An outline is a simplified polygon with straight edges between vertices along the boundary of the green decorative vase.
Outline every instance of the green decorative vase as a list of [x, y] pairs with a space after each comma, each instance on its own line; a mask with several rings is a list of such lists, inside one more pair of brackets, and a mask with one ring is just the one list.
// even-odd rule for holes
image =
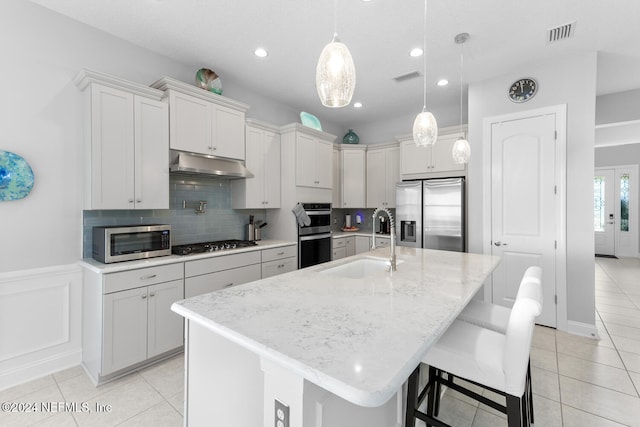
[[343, 138], [343, 144], [358, 144], [359, 142], [359, 138], [357, 134], [351, 129], [349, 129], [348, 133], [345, 134]]

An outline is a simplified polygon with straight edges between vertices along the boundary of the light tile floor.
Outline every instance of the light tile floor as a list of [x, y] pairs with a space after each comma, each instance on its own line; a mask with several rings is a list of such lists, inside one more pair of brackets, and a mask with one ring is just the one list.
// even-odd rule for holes
[[[536, 327], [531, 353], [532, 371], [536, 425], [548, 427], [587, 427], [640, 426], [640, 259], [618, 259], [596, 258], [595, 267], [598, 340], [580, 337], [543, 327]], [[0, 426], [181, 426], [183, 407], [183, 357], [180, 355], [97, 388], [93, 386], [81, 368], [76, 367], [0, 392], [0, 402], [88, 402], [93, 413], [74, 412], [17, 414], [0, 412]], [[455, 427], [489, 427], [506, 426], [506, 417], [496, 411], [449, 390], [442, 401], [441, 418]], [[95, 406], [109, 404], [113, 409], [109, 412], [95, 413]]]

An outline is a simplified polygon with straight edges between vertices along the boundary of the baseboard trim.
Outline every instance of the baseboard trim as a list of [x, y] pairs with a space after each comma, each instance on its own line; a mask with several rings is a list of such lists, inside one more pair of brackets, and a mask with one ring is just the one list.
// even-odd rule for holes
[[599, 336], [597, 328], [595, 324], [589, 324], [580, 322], [572, 321], [568, 321], [568, 332], [572, 334], [577, 335], [583, 336], [594, 339], [599, 339]]
[[80, 365], [82, 358], [82, 349], [75, 349], [69, 351], [53, 355], [47, 358], [38, 360], [32, 363], [23, 365], [4, 372], [0, 372], [0, 391], [36, 379], [40, 378], [65, 369]]

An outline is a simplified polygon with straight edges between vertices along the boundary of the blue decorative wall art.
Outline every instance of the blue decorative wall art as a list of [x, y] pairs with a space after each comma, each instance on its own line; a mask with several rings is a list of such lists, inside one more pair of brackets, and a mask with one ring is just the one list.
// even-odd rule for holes
[[34, 175], [30, 166], [23, 157], [11, 152], [0, 150], [0, 201], [5, 201], [18, 200], [26, 197], [30, 192], [34, 184]]

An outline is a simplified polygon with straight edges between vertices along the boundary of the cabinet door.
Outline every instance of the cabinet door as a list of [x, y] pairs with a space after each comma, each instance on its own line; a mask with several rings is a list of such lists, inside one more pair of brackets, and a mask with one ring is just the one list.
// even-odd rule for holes
[[388, 148], [386, 151], [386, 194], [385, 207], [392, 208], [396, 208], [396, 184], [400, 181], [399, 170], [399, 148]]
[[377, 149], [379, 150], [371, 150], [367, 152], [367, 183], [366, 188], [367, 192], [367, 196], [366, 200], [367, 206], [371, 208], [382, 207], [386, 201], [386, 181], [385, 177], [386, 167], [386, 159], [385, 150]]
[[135, 120], [135, 209], [169, 209], [169, 148], [168, 135], [169, 131], [168, 116], [168, 105], [162, 102], [135, 96], [134, 100]]
[[99, 85], [93, 83], [91, 92], [91, 209], [133, 209], [134, 205], [134, 110], [133, 95], [127, 92]]
[[355, 241], [355, 236], [351, 236], [353, 237], [348, 237], [344, 239], [345, 241], [345, 253], [347, 257], [352, 256], [356, 254]]
[[264, 203], [263, 208], [280, 208], [281, 192], [281, 144], [280, 135], [277, 133], [264, 131]]
[[185, 298], [191, 298], [191, 297], [219, 290], [229, 287], [248, 282], [261, 279], [262, 274], [261, 263], [212, 273], [199, 276], [191, 277], [185, 279]]
[[346, 248], [344, 247], [340, 247], [338, 248], [334, 248], [332, 254], [332, 260], [337, 260], [345, 257], [346, 255]]
[[452, 152], [453, 145], [460, 135], [461, 134], [454, 134], [452, 135], [446, 135], [439, 138], [433, 148], [432, 157], [433, 155], [431, 172], [458, 171], [465, 171], [465, 164], [458, 164], [453, 161]]
[[103, 357], [101, 375], [106, 375], [145, 360], [147, 356], [147, 287], [106, 294], [103, 299], [104, 322], [103, 327]]
[[245, 114], [243, 112], [219, 105], [210, 105], [212, 115], [211, 122], [212, 128], [211, 132], [212, 136], [212, 154], [218, 156], [235, 159], [245, 160]]
[[264, 132], [260, 129], [246, 126], [246, 145], [247, 149], [246, 158], [246, 166], [248, 170], [254, 174], [254, 178], [247, 178], [243, 180], [233, 180], [232, 186], [236, 185], [243, 186], [245, 191], [244, 195], [240, 192], [235, 193], [240, 197], [244, 196], [244, 200], [234, 201], [234, 208], [264, 208], [264, 168], [265, 162], [263, 157], [264, 139]]
[[402, 141], [400, 146], [401, 154], [400, 152], [401, 157], [400, 172], [401, 175], [423, 174], [431, 171], [431, 147], [418, 146], [412, 141]]
[[148, 324], [147, 347], [147, 359], [184, 345], [183, 344], [183, 318], [177, 314], [171, 311], [171, 305], [175, 302], [184, 299], [184, 283], [182, 279], [159, 284], [148, 287]]
[[275, 260], [263, 263], [262, 264], [262, 277], [263, 279], [296, 270], [297, 268], [297, 258], [293, 257], [280, 260]]
[[342, 187], [340, 174], [341, 170], [340, 164], [341, 160], [340, 155], [340, 151], [336, 148], [332, 148], [332, 165], [333, 169], [332, 174], [332, 205], [335, 209], [341, 206], [341, 199], [342, 195], [341, 188]]
[[212, 115], [210, 111], [211, 105], [209, 102], [183, 94], [171, 91], [169, 99], [170, 107], [170, 148], [180, 150], [204, 154], [212, 154], [213, 148], [211, 142], [212, 137], [211, 130]]
[[317, 140], [315, 147], [315, 163], [314, 167], [317, 182], [315, 186], [321, 188], [332, 189], [332, 161], [333, 145], [331, 142], [321, 141]]
[[318, 185], [315, 174], [316, 160], [315, 155], [316, 157], [315, 149], [316, 143], [314, 138], [300, 133], [298, 133], [296, 140], [296, 185], [301, 186], [314, 187]]
[[366, 167], [365, 152], [360, 150], [344, 150], [342, 153], [342, 182], [343, 192], [342, 197], [343, 201], [342, 208], [360, 208], [365, 207], [365, 199], [366, 195], [365, 186]]
[[370, 237], [359, 236], [355, 236], [355, 248], [356, 254], [358, 254], [370, 251], [371, 247]]

